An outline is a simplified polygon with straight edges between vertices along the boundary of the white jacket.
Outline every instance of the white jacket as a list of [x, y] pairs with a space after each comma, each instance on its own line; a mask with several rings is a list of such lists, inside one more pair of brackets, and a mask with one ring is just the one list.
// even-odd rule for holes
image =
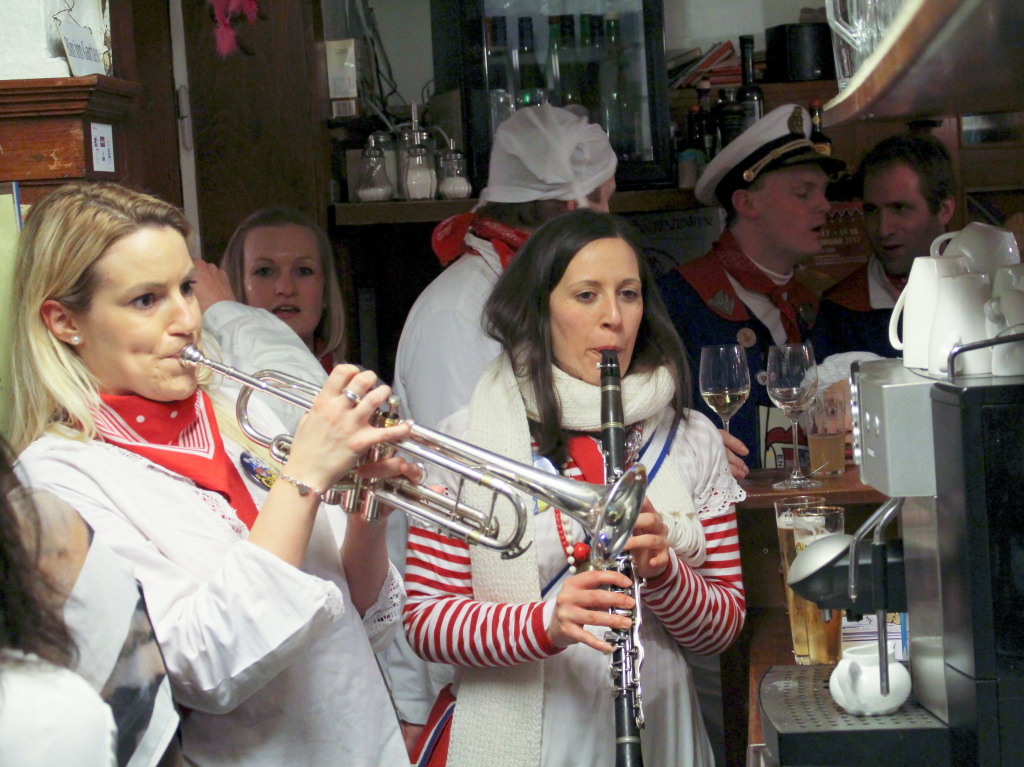
[[[98, 441], [77, 441], [47, 434], [32, 444], [20, 456], [19, 468], [32, 486], [50, 491], [69, 502], [130, 566], [142, 586], [177, 702], [191, 710], [182, 723], [183, 751], [187, 763], [205, 766], [236, 765], [408, 766], [408, 758], [388, 695], [372, 655], [391, 640], [405, 595], [393, 567], [375, 604], [361, 620], [350, 599], [335, 536], [324, 512], [318, 513], [302, 571], [246, 541], [247, 531], [223, 497], [124, 449]], [[252, 412], [267, 429], [283, 429], [270, 412], [255, 406]], [[267, 492], [245, 480], [258, 508]], [[236, 463], [243, 449], [225, 438], [227, 452]], [[213, 394], [233, 403], [235, 391], [226, 388]]]

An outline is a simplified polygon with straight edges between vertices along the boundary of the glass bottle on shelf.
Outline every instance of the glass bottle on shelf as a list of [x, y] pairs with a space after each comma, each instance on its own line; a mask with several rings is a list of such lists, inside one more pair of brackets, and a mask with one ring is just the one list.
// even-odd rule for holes
[[636, 155], [636, 138], [635, 127], [638, 114], [634, 116], [630, 101], [627, 52], [621, 40], [619, 14], [609, 12], [605, 17], [605, 49], [600, 68], [600, 122], [607, 133], [611, 144], [620, 160], [633, 159]]
[[700, 105], [694, 104], [689, 109], [687, 117], [687, 128], [684, 149], [679, 155], [679, 187], [684, 189], [693, 188], [707, 164], [708, 160], [705, 150], [703, 123]]
[[[429, 131], [421, 128], [418, 116], [418, 105], [413, 102], [411, 116], [411, 127], [403, 129], [400, 133], [398, 152], [398, 169], [399, 185], [397, 199], [413, 199], [408, 196], [405, 184], [407, 173], [407, 163], [409, 150], [418, 145], [423, 146], [428, 154], [428, 166], [433, 176], [434, 170], [433, 143]], [[434, 186], [436, 191], [436, 175], [434, 175]]]
[[492, 135], [503, 121], [511, 117], [515, 110], [514, 82], [512, 62], [508, 50], [506, 16], [494, 16], [485, 19], [486, 43], [486, 66]]
[[560, 18], [560, 73], [562, 90], [561, 94], [563, 107], [582, 104], [582, 89], [585, 70], [576, 41], [575, 17], [571, 14], [563, 14]]
[[387, 171], [384, 151], [375, 145], [375, 137], [371, 135], [361, 157], [360, 164], [360, 178], [356, 193], [360, 202], [374, 202], [390, 200], [393, 192], [393, 186], [388, 176]]
[[750, 127], [763, 116], [764, 98], [762, 89], [756, 84], [754, 76], [754, 39], [752, 35], [740, 35], [740, 40], [743, 84], [737, 94], [737, 101], [744, 107], [744, 128]]
[[822, 154], [831, 156], [832, 143], [828, 136], [821, 132], [821, 101], [816, 99], [810, 102], [809, 108], [809, 112], [811, 119], [811, 130], [810, 139], [813, 144], [816, 151]]
[[716, 150], [716, 130], [713, 120], [711, 99], [710, 95], [711, 89], [710, 79], [700, 79], [695, 88], [697, 95], [703, 134], [705, 155], [709, 160], [715, 156]]
[[548, 17], [548, 47], [545, 68], [545, 79], [549, 102], [556, 106], [563, 106], [562, 93], [562, 78], [560, 62], [561, 48], [561, 15], [553, 15]]
[[455, 148], [455, 139], [449, 139], [449, 146], [439, 163], [438, 173], [439, 181], [438, 189], [440, 196], [444, 199], [463, 199], [470, 196], [472, 189], [467, 177], [465, 155]]
[[720, 151], [745, 130], [747, 114], [745, 107], [737, 102], [736, 95], [736, 88], [729, 87], [719, 90], [723, 100], [720, 104], [718, 116], [718, 121], [720, 137]]
[[397, 145], [394, 135], [389, 132], [381, 130], [374, 132], [371, 136], [374, 141], [374, 145], [382, 151], [384, 155], [385, 165], [387, 175], [392, 187], [392, 195], [399, 189], [397, 165]]
[[518, 30], [519, 34], [517, 63], [518, 79], [516, 90], [517, 100], [517, 106], [522, 107], [535, 106], [546, 102], [547, 97], [545, 91], [545, 79], [543, 70], [537, 56], [535, 44], [532, 16], [521, 16], [518, 20]]
[[426, 147], [420, 143], [408, 149], [406, 160], [405, 181], [406, 196], [410, 200], [417, 200], [432, 199], [434, 195], [434, 185], [436, 181], [436, 176]]
[[600, 65], [603, 52], [603, 42], [604, 36], [603, 19], [595, 25], [595, 15], [587, 13], [579, 14], [580, 40], [578, 51], [582, 71], [581, 84], [581, 103], [588, 111], [589, 116], [593, 119], [599, 113], [600, 105]]

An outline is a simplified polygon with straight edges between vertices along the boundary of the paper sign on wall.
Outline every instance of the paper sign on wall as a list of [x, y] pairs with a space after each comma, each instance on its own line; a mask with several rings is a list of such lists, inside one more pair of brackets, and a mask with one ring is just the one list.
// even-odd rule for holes
[[68, 19], [60, 21], [55, 20], [68, 60], [73, 76], [83, 76], [93, 74], [106, 74], [101, 51], [96, 48], [94, 36], [90, 30], [79, 26]]
[[93, 171], [110, 172], [115, 172], [112, 128], [110, 124], [91, 123]]

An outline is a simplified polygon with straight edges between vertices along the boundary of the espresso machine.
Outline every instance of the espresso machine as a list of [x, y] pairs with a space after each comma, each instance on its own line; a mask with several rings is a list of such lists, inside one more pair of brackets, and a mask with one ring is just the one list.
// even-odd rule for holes
[[[890, 716], [853, 716], [835, 704], [828, 690], [830, 666], [772, 667], [760, 681], [759, 698], [768, 765], [874, 767], [881, 765], [927, 765], [931, 767], [1024, 767], [1024, 376], [949, 376], [943, 380], [905, 367], [901, 359], [860, 363], [851, 376], [854, 453], [863, 480], [891, 498], [855, 535], [815, 541], [792, 564], [789, 583], [795, 592], [826, 609], [846, 609], [854, 613], [907, 610], [912, 697]], [[1024, 333], [956, 347], [950, 352], [948, 371], [956, 371], [956, 357], [998, 344], [1024, 341]], [[886, 542], [883, 528], [898, 517], [900, 539]]]

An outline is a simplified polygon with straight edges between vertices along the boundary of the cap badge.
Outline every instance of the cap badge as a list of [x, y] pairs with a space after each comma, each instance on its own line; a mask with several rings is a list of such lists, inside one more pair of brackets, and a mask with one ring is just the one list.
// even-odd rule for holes
[[797, 133], [803, 135], [804, 133], [803, 112], [801, 107], [797, 106], [794, 109], [788, 120], [787, 125], [788, 128], [791, 133]]
[[247, 451], [241, 454], [240, 459], [240, 463], [246, 476], [256, 484], [265, 489], [269, 490], [273, 485], [277, 475], [268, 465]]
[[721, 312], [727, 315], [732, 315], [735, 307], [735, 299], [727, 294], [725, 291], [719, 290], [712, 298], [708, 300], [708, 306]]
[[743, 348], [748, 349], [752, 348], [755, 344], [757, 340], [756, 334], [750, 327], [744, 327], [739, 330], [737, 334], [737, 341]]

